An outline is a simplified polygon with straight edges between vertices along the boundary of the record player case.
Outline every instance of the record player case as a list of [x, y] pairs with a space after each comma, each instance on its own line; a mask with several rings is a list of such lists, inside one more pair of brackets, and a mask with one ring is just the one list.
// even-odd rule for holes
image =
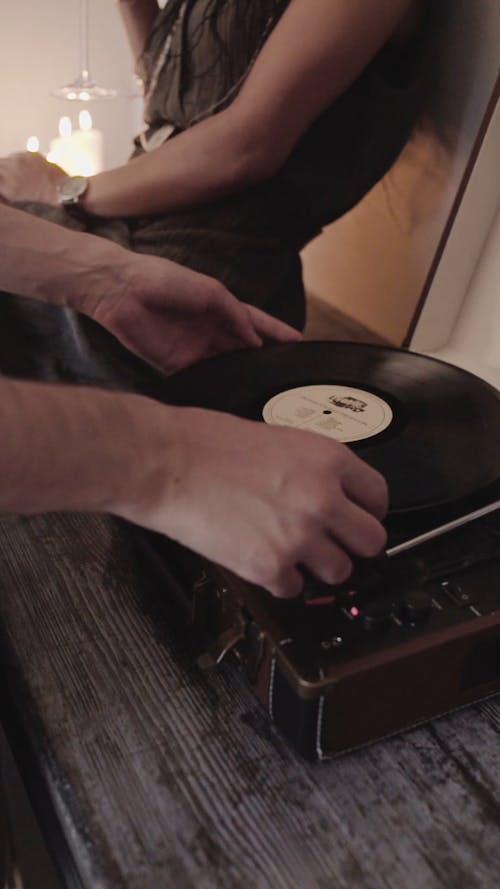
[[[142, 543], [160, 578], [161, 596], [169, 609], [181, 616], [201, 668], [214, 668], [229, 652], [236, 656], [272, 720], [301, 754], [312, 759], [322, 759], [361, 745], [500, 691], [500, 459], [488, 444], [492, 473], [487, 484], [444, 502], [426, 503], [419, 500], [417, 508], [392, 509], [387, 518], [388, 546], [380, 559], [355, 562], [354, 572], [345, 584], [332, 587], [308, 577], [302, 598], [283, 601], [160, 536], [143, 533]], [[299, 358], [312, 374], [306, 360], [320, 358], [314, 373], [351, 374], [352, 358], [394, 380], [394, 369], [410, 368], [409, 379], [427, 404], [428, 372], [442, 364], [389, 348], [350, 344], [310, 343], [291, 347], [272, 347], [265, 353], [227, 356], [205, 363], [201, 378], [197, 367], [178, 376], [169, 393], [174, 403], [205, 404], [210, 408], [239, 411], [241, 404], [232, 405], [221, 383], [227, 377], [228, 363], [237, 361], [242, 383], [238, 395], [251, 393], [242, 415], [255, 410], [254, 393], [273, 367], [278, 380], [286, 356], [294, 369]], [[417, 453], [432, 454], [427, 428], [410, 418], [392, 435], [377, 434], [368, 445], [371, 461], [386, 457], [406, 461], [401, 443], [411, 430], [410, 445], [424, 443]], [[476, 380], [484, 397], [486, 427], [500, 440], [500, 394]], [[464, 374], [449, 367], [443, 375], [459, 383]], [[212, 401], [204, 390], [199, 381], [209, 378]], [[456, 448], [469, 461], [475, 450]], [[465, 407], [473, 413], [477, 405], [469, 399]], [[405, 490], [419, 493], [412, 480]], [[399, 471], [390, 480], [407, 477]], [[475, 435], [471, 438], [476, 447], [481, 438]], [[425, 479], [425, 463], [418, 476]]]
[[[203, 669], [213, 667], [230, 652], [238, 660], [272, 720], [298, 752], [311, 760], [322, 760], [500, 692], [500, 479], [485, 492], [479, 492], [446, 514], [423, 515], [401, 528], [397, 521], [389, 522], [389, 552], [406, 540], [492, 503], [496, 507], [485, 514], [399, 553], [357, 567], [354, 576], [343, 587], [327, 588], [310, 580], [305, 600], [281, 601], [160, 536], [136, 532], [169, 607], [181, 618]], [[500, 219], [498, 215], [498, 189], [492, 188], [491, 172], [500, 139], [500, 106], [496, 103], [483, 133], [448, 230], [444, 234], [433, 271], [407, 340], [408, 349], [435, 356], [469, 370], [500, 389]], [[483, 213], [470, 237], [470, 218], [480, 204]]]
[[266, 592], [160, 538], [146, 537], [149, 565], [156, 564], [170, 616], [174, 610], [188, 628], [191, 642], [201, 668], [214, 668], [230, 651], [237, 659], [272, 720], [296, 750], [309, 759], [322, 760], [500, 692], [500, 509], [492, 515], [413, 551], [396, 564], [382, 562], [361, 578], [336, 590], [335, 595], [296, 601], [271, 599]]

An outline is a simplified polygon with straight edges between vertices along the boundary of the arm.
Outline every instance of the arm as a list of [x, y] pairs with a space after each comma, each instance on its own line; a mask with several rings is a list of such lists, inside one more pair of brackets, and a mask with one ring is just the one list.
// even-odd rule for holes
[[412, 7], [410, 0], [315, 0], [293, 0], [264, 45], [240, 93], [228, 108], [173, 138], [158, 149], [134, 159], [126, 165], [94, 176], [84, 200], [88, 210], [100, 216], [129, 215], [169, 212], [234, 192], [270, 177], [280, 168], [301, 136], [318, 116], [352, 83], [388, 38], [401, 24]]
[[256, 308], [238, 302], [219, 282], [165, 259], [132, 252], [104, 238], [73, 231], [0, 203], [0, 290], [70, 307], [91, 317], [105, 327], [133, 352], [164, 372], [169, 373], [214, 354], [247, 346], [260, 346], [264, 338], [290, 342], [301, 338], [289, 327]]
[[128, 38], [134, 60], [136, 64], [142, 53], [159, 8], [156, 0], [116, 0]]
[[350, 553], [374, 557], [385, 544], [385, 532], [379, 521], [386, 511], [387, 495], [383, 478], [344, 446], [317, 434], [261, 424], [203, 410], [167, 407], [140, 396], [88, 389], [0, 380], [0, 427], [3, 435], [0, 451], [0, 512], [34, 513], [55, 510], [77, 510], [112, 513], [169, 536], [279, 596], [297, 595], [303, 587], [301, 564], [328, 583], [341, 582], [351, 571]]

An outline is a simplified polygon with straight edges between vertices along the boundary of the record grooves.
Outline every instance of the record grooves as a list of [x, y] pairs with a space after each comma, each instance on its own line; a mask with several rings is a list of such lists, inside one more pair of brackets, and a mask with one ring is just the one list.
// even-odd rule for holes
[[[231, 353], [205, 361], [168, 379], [160, 397], [170, 403], [205, 407], [263, 421], [263, 412], [277, 419], [271, 422], [285, 423], [287, 412], [302, 418], [311, 414], [312, 420], [296, 421], [306, 429], [309, 422], [347, 428], [347, 433], [372, 412], [374, 418], [364, 438], [346, 441], [360, 456], [384, 475], [390, 486], [391, 513], [421, 512], [443, 508], [460, 509], [462, 503], [497, 496], [500, 483], [500, 392], [468, 372], [436, 359], [390, 347], [340, 342], [306, 342]], [[377, 416], [381, 411], [386, 413], [384, 429]]]

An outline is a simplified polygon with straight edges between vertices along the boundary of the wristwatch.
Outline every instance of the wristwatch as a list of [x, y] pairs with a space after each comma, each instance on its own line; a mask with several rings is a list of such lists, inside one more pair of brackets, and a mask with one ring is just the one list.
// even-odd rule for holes
[[76, 208], [81, 205], [81, 201], [87, 190], [89, 183], [89, 178], [82, 176], [68, 176], [57, 186], [58, 198], [58, 202], [62, 205], [68, 208]]

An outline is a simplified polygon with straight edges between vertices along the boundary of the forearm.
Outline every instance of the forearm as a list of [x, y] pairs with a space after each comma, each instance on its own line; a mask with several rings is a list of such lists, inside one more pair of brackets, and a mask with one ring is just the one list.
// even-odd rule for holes
[[[123, 512], [132, 491], [137, 499], [153, 490], [159, 461], [149, 457], [162, 450], [162, 472], [168, 464], [168, 446], [161, 440], [161, 448], [155, 446], [155, 434], [161, 431], [169, 409], [139, 396], [105, 392], [91, 389], [2, 380], [0, 384], [0, 425], [2, 432], [2, 446], [0, 450], [0, 512], [34, 513], [56, 510]], [[156, 416], [161, 417], [161, 422], [155, 423]]]
[[99, 174], [92, 179], [83, 203], [89, 211], [102, 216], [166, 213], [196, 205], [242, 190], [268, 178], [280, 169], [301, 137], [311, 125], [354, 81], [403, 20], [411, 5], [410, 0], [356, 0], [292, 0], [260, 51], [239, 93], [227, 108], [170, 139], [159, 148], [133, 160], [123, 167]]
[[263, 155], [250, 127], [239, 121], [239, 107], [235, 105], [177, 135], [158, 148], [133, 159], [123, 166], [99, 174], [91, 178], [89, 187], [83, 199], [83, 205], [89, 212], [105, 217], [167, 213], [209, 201], [239, 191], [264, 179], [274, 171], [273, 158]]
[[33, 216], [28, 213], [0, 204], [0, 290], [60, 305], [66, 305], [81, 311], [89, 311], [103, 296], [121, 292], [125, 289], [129, 266], [133, 259], [132, 253], [108, 240], [95, 236], [73, 231], [51, 222]]
[[152, 27], [155, 18], [158, 12], [158, 5], [156, 0], [116, 0], [117, 5], [125, 28], [135, 63], [139, 60]]

